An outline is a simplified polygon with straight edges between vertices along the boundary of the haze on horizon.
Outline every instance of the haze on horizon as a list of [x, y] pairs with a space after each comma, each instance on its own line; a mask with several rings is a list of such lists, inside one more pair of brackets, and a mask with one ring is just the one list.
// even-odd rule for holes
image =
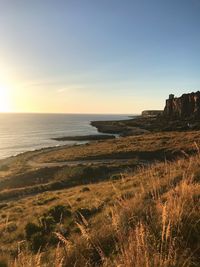
[[177, 95], [187, 92], [200, 90], [199, 64], [200, 60], [200, 0], [170, 0], [166, 1], [158, 0], [103, 0], [99, 1], [85, 0], [76, 0], [72, 1], [64, 0], [36, 0], [32, 1], [22, 0], [0, 0], [0, 112], [37, 112], [70, 113], [122, 113], [131, 114], [138, 113], [145, 109], [160, 109], [164, 108], [164, 102], [169, 93]]

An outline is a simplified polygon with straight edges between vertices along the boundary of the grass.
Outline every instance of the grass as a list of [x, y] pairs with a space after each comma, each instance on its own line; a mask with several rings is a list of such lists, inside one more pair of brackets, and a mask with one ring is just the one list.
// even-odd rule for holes
[[56, 151], [49, 151], [38, 156], [34, 159], [38, 162], [50, 162], [80, 160], [87, 159], [126, 158], [134, 158], [145, 159], [149, 160], [154, 159], [158, 160], [167, 157], [174, 157], [181, 154], [181, 150], [190, 153], [197, 150], [194, 144], [194, 140], [198, 146], [200, 143], [200, 136], [199, 132], [195, 131], [191, 131], [189, 132], [175, 132], [153, 133], [136, 136], [132, 136], [123, 138], [119, 138], [115, 140], [110, 140], [102, 142], [94, 142], [81, 146], [67, 147], [64, 149], [60, 149]]
[[[105, 182], [89, 186], [89, 191], [84, 192], [83, 187], [76, 188], [38, 195], [37, 199], [55, 198], [43, 205], [35, 203], [35, 198], [31, 197], [25, 200], [21, 200], [15, 203], [10, 203], [8, 207], [0, 211], [5, 214], [8, 210], [10, 215], [1, 222], [4, 227], [1, 242], [4, 241], [4, 246], [0, 247], [3, 253], [8, 252], [12, 246], [16, 246], [14, 254], [17, 266], [30, 266], [36, 261], [40, 261], [37, 266], [94, 266], [98, 265], [107, 266], [199, 266], [200, 238], [200, 225], [199, 221], [200, 207], [199, 203], [200, 195], [200, 160], [198, 155], [187, 159], [181, 159], [171, 163], [158, 163], [148, 168], [142, 169], [136, 174], [125, 174], [120, 180], [113, 182]], [[49, 245], [37, 254], [30, 251], [28, 247], [29, 240], [23, 241], [21, 254], [17, 250], [17, 236], [24, 240], [24, 228], [29, 221], [38, 221], [34, 219], [43, 215], [58, 204], [71, 208], [72, 216], [83, 209], [96, 210], [88, 216], [81, 215], [81, 220], [74, 217], [71, 222], [70, 231], [66, 236], [61, 230], [60, 223], [53, 229], [58, 242], [54, 245]], [[17, 214], [22, 214], [16, 225], [12, 225], [18, 216]], [[76, 201], [77, 197], [83, 198], [81, 202]], [[11, 257], [9, 267], [14, 263]], [[66, 228], [67, 221], [62, 222]], [[46, 252], [49, 256], [46, 261]], [[5, 245], [8, 241], [7, 250]], [[34, 212], [32, 208], [34, 204]]]
[[[91, 267], [95, 266], [110, 267], [159, 267], [200, 266], [200, 158], [198, 146], [199, 132], [186, 133], [164, 133], [127, 138], [110, 141], [95, 143], [79, 148], [75, 157], [91, 157], [91, 151], [97, 147], [97, 155], [103, 155], [107, 152], [111, 151], [135, 151], [134, 149], [142, 151], [155, 151], [159, 145], [165, 151], [185, 151], [180, 153], [183, 156], [172, 161], [155, 162], [150, 165], [131, 168], [128, 163], [122, 166], [111, 164], [111, 165], [68, 167], [33, 170], [25, 168], [25, 173], [20, 173], [20, 167], [17, 174], [4, 177], [1, 182], [2, 189], [0, 196], [4, 194], [11, 194], [10, 198], [1, 202], [0, 209], [0, 266], [20, 267], [25, 266], [62, 266]], [[77, 147], [54, 151], [57, 156], [69, 157]], [[47, 150], [44, 154], [37, 152], [41, 160], [52, 159], [53, 152]], [[49, 186], [55, 183], [60, 183], [64, 180], [69, 185], [59, 188]], [[37, 156], [33, 154], [20, 155], [25, 161], [26, 157]], [[21, 191], [18, 195], [13, 198], [13, 193]], [[19, 158], [9, 168], [13, 168]], [[37, 184], [34, 183], [38, 176], [39, 178]], [[140, 145], [134, 144], [140, 141]]]
[[117, 163], [118, 164], [113, 163], [108, 165], [103, 164], [93, 165], [88, 165], [68, 166], [64, 167], [42, 168], [38, 170], [28, 171], [22, 174], [10, 176], [0, 181], [0, 201], [6, 200], [8, 201], [14, 198], [22, 198], [26, 197], [30, 195], [35, 195], [47, 191], [52, 191], [65, 188], [70, 188], [76, 186], [101, 182], [105, 180], [112, 179], [120, 179], [120, 172], [126, 169], [133, 169], [137, 167], [136, 162], [132, 160], [121, 164]]

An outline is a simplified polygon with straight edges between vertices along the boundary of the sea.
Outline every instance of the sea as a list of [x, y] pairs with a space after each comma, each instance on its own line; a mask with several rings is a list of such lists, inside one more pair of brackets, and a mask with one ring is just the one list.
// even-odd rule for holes
[[90, 123], [92, 121], [99, 121], [119, 120], [128, 119], [130, 115], [118, 115], [74, 114], [26, 114], [0, 113], [0, 159], [6, 158], [11, 156], [15, 156], [23, 152], [37, 150], [43, 148], [50, 147], [54, 147], [63, 145], [67, 145], [79, 144], [83, 142], [71, 141], [58, 141], [52, 140], [52, 138], [68, 136], [77, 136], [82, 135], [99, 134], [96, 128], [91, 126]]

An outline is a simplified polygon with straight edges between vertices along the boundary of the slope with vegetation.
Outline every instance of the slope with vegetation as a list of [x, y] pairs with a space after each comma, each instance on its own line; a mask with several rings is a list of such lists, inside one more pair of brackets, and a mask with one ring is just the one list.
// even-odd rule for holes
[[[98, 142], [83, 146], [23, 154], [10, 161], [2, 171], [4, 175], [1, 180], [0, 227], [1, 231], [0, 242], [0, 266], [57, 266], [84, 266], [123, 267], [186, 266], [200, 266], [200, 171], [199, 132], [192, 132], [188, 133], [163, 133], [124, 138], [112, 141]], [[100, 158], [121, 156], [126, 157], [131, 161], [121, 163], [113, 161], [108, 164], [93, 165], [93, 164], [59, 167], [40, 169], [29, 167], [28, 162], [33, 159], [39, 162], [68, 160]], [[140, 151], [151, 151], [152, 159], [149, 164], [139, 166], [138, 162], [143, 159]], [[160, 158], [160, 162], [154, 161], [159, 159], [157, 152], [159, 146], [162, 150], [165, 156]], [[166, 151], [169, 156], [170, 161], [166, 160]], [[18, 168], [17, 174], [14, 165]], [[58, 184], [63, 186], [58, 188]]]

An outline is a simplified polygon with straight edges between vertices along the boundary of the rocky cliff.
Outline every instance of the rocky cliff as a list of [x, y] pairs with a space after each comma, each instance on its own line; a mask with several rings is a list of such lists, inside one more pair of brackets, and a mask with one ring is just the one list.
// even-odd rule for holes
[[200, 119], [200, 91], [198, 91], [195, 93], [184, 94], [180, 97], [174, 97], [174, 95], [170, 95], [169, 97], [170, 98], [166, 100], [166, 105], [164, 111], [164, 116], [169, 118], [186, 119]]

